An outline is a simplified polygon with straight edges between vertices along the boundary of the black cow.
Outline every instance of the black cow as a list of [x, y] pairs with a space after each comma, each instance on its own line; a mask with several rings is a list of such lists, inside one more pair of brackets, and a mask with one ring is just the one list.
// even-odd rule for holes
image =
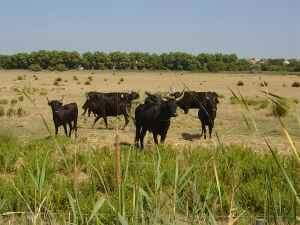
[[[188, 113], [189, 109], [194, 108], [200, 109], [202, 104], [202, 102], [204, 102], [206, 97], [208, 96], [213, 99], [217, 103], [219, 103], [218, 96], [216, 92], [202, 92], [190, 91], [186, 91], [188, 92], [184, 92], [184, 96], [181, 99], [177, 101], [177, 105], [182, 109], [183, 109], [186, 114]], [[180, 92], [175, 92], [172, 94], [171, 95], [175, 97], [180, 95]]]
[[160, 101], [157, 102], [153, 101], [148, 101], [145, 103], [138, 106], [135, 111], [135, 126], [136, 126], [135, 145], [139, 148], [139, 141], [141, 149], [145, 148], [144, 147], [144, 138], [147, 132], [148, 131], [152, 133], [155, 144], [158, 144], [158, 134], [161, 138], [161, 143], [164, 143], [170, 124], [171, 118], [177, 116], [176, 112], [177, 108], [176, 101], [175, 99], [170, 99], [164, 100], [157, 96], [153, 98]]
[[113, 97], [112, 99], [117, 101], [118, 103], [121, 102], [126, 104], [128, 112], [132, 111], [131, 110], [132, 101], [139, 98], [139, 94], [136, 92], [128, 92], [130, 93], [124, 92], [112, 92], [108, 93], [98, 92], [88, 92], [86, 96], [87, 96], [87, 100], [86, 101], [82, 107], [84, 110], [83, 114], [81, 115], [85, 115], [86, 111], [88, 111], [88, 115], [89, 117], [92, 111], [90, 105], [92, 102], [97, 101], [98, 97], [100, 96]]
[[202, 103], [202, 104], [198, 112], [198, 117], [201, 122], [202, 125], [201, 136], [204, 134], [204, 139], [206, 139], [206, 126], [208, 126], [209, 130], [209, 135], [211, 139], [212, 130], [214, 126], [214, 121], [216, 117], [217, 108], [217, 104], [215, 100], [211, 96], [207, 95]]
[[[62, 125], [64, 129], [66, 136], [71, 136], [72, 130], [76, 131], [75, 132], [75, 137], [77, 137], [77, 126], [78, 112], [78, 108], [76, 103], [71, 103], [64, 105], [63, 106], [62, 101], [56, 100], [49, 101], [47, 97], [48, 105], [51, 107], [53, 115], [53, 120], [55, 128], [55, 135], [59, 134], [58, 133], [58, 127]], [[67, 129], [67, 125], [69, 125], [70, 130], [68, 135]]]
[[107, 128], [108, 128], [107, 117], [122, 115], [124, 116], [125, 120], [125, 125], [123, 126], [123, 130], [128, 125], [129, 121], [128, 108], [128, 104], [125, 102], [120, 100], [118, 96], [112, 96], [110, 97], [102, 95], [100, 95], [95, 98], [91, 98], [87, 100], [89, 105], [90, 110], [96, 115], [96, 117], [94, 121], [93, 126], [94, 127], [96, 122], [101, 118], [103, 117], [106, 127]]

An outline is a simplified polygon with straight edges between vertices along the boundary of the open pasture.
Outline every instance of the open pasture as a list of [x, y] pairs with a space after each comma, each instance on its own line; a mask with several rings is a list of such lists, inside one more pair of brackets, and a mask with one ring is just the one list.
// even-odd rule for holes
[[[297, 147], [300, 143], [299, 117], [300, 113], [300, 89], [296, 87], [291, 87], [293, 82], [300, 82], [300, 76], [252, 74], [229, 74], [219, 73], [215, 74], [171, 72], [116, 72], [114, 76], [111, 71], [88, 71], [44, 72], [12, 71], [0, 71], [1, 92], [0, 107], [3, 114], [0, 118], [2, 127], [10, 129], [25, 141], [34, 138], [41, 138], [46, 137], [48, 133], [40, 117], [39, 112], [43, 115], [53, 132], [52, 114], [50, 108], [47, 104], [46, 97], [50, 99], [58, 99], [63, 96], [64, 103], [75, 102], [79, 105], [80, 114], [83, 112], [81, 108], [85, 100], [85, 93], [89, 91], [138, 91], [142, 97], [137, 102], [142, 102], [144, 98], [144, 92], [148, 91], [152, 93], [169, 91], [171, 87], [179, 91], [186, 87], [186, 89], [201, 91], [216, 91], [220, 96], [220, 103], [218, 107], [217, 117], [214, 131], [218, 134], [220, 141], [226, 144], [239, 144], [248, 145], [257, 149], [265, 148], [263, 137], [269, 137], [274, 146], [283, 152], [287, 152], [289, 147], [288, 143], [282, 134], [281, 127], [278, 121], [272, 114], [271, 107], [267, 99], [261, 91], [266, 90], [289, 99], [291, 103], [289, 113], [283, 120]], [[179, 116], [172, 120], [166, 143], [178, 146], [201, 146], [213, 145], [217, 143], [216, 135], [210, 140], [199, 139], [200, 123], [197, 117], [197, 110], [190, 110], [189, 114], [184, 114], [182, 110], [178, 108]], [[91, 128], [93, 121], [93, 116], [89, 117], [79, 116], [79, 137], [82, 141], [100, 147], [113, 145], [114, 130], [124, 124], [124, 117], [118, 119], [109, 118], [109, 129], [105, 129], [103, 119], [99, 120], [94, 129]], [[133, 144], [135, 127], [131, 119], [129, 126], [124, 130], [119, 130], [120, 141], [129, 144]], [[230, 88], [236, 93], [240, 92], [249, 102], [250, 112], [245, 111], [245, 107], [234, 100]], [[243, 113], [254, 119], [257, 128], [249, 129], [243, 117]], [[21, 97], [16, 89], [25, 90], [34, 101], [35, 106], [25, 97]], [[147, 134], [146, 143], [153, 146], [152, 135]], [[59, 135], [63, 135], [63, 131], [60, 127]], [[135, 104], [132, 109], [132, 117], [134, 114]], [[268, 86], [261, 85], [265, 82]]]

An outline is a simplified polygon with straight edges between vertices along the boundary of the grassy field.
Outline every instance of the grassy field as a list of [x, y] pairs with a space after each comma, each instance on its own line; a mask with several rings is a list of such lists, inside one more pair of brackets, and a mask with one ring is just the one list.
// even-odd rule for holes
[[[3, 109], [5, 114], [13, 115], [15, 110], [19, 116], [0, 116], [2, 127], [8, 128], [12, 130], [25, 140], [29, 138], [44, 138], [48, 133], [39, 117], [38, 113], [42, 113], [53, 131], [50, 107], [47, 104], [46, 97], [57, 99], [64, 95], [64, 103], [77, 102], [80, 108], [85, 100], [85, 93], [92, 90], [103, 91], [121, 91], [134, 90], [140, 92], [142, 98], [138, 101], [143, 102], [144, 91], [157, 92], [164, 92], [173, 87], [180, 91], [185, 86], [192, 90], [204, 91], [209, 90], [215, 91], [222, 96], [218, 109], [215, 129], [221, 141], [227, 144], [241, 144], [253, 147], [260, 150], [264, 149], [263, 136], [269, 137], [277, 148], [283, 152], [287, 152], [289, 147], [281, 131], [278, 121], [270, 115], [271, 107], [260, 102], [267, 100], [261, 90], [267, 90], [290, 99], [293, 103], [289, 113], [284, 120], [297, 146], [300, 142], [300, 131], [299, 126], [300, 104], [296, 104], [300, 99], [300, 88], [290, 87], [293, 82], [300, 82], [300, 76], [293, 76], [242, 74], [206, 74], [171, 72], [118, 72], [113, 76], [111, 71], [93, 71], [44, 72], [16, 71], [0, 71], [1, 92], [0, 105], [0, 114]], [[200, 125], [197, 115], [197, 110], [191, 110], [187, 116], [179, 109], [179, 117], [172, 120], [171, 127], [166, 142], [176, 146], [204, 146], [215, 145], [217, 139], [207, 140], [199, 139]], [[96, 129], [91, 129], [93, 118], [87, 118], [80, 116], [79, 121], [79, 137], [96, 146], [112, 146], [114, 134], [112, 130], [124, 124], [124, 119], [109, 119], [110, 130], [106, 130], [102, 119], [96, 125]], [[233, 104], [230, 89], [243, 95], [250, 100], [258, 100], [258, 104], [250, 106], [251, 114], [257, 124], [257, 131], [252, 131], [248, 129], [241, 112], [245, 112], [241, 104]], [[121, 142], [132, 143], [134, 138], [134, 125], [132, 120], [125, 131], [120, 131]], [[20, 100], [16, 89], [26, 89], [38, 107], [33, 106], [26, 98]], [[152, 138], [149, 134], [145, 141], [152, 146]], [[268, 87], [260, 87], [263, 81], [267, 82]], [[244, 86], [236, 86], [239, 81], [243, 82]]]
[[[209, 74], [162, 72], [118, 72], [114, 75], [109, 71], [76, 71], [60, 72], [0, 71], [0, 124], [0, 224], [123, 224], [253, 224], [257, 218], [263, 219], [271, 224], [296, 224], [300, 201], [296, 196], [300, 189], [300, 160], [295, 152], [291, 154], [300, 144], [300, 103], [300, 88], [290, 86], [295, 82], [300, 82], [300, 77], [296, 76], [243, 74]], [[121, 91], [134, 90], [143, 95], [139, 102], [143, 101], [144, 91], [157, 92], [164, 92], [173, 87], [181, 91], [185, 86], [192, 90], [205, 90], [216, 91], [220, 96], [214, 136], [211, 140], [199, 139], [200, 125], [194, 109], [187, 116], [179, 109], [179, 116], [172, 120], [171, 127], [166, 141], [166, 146], [154, 147], [151, 134], [146, 137], [147, 148], [144, 152], [134, 151], [131, 146], [134, 138], [134, 127], [132, 120], [126, 130], [118, 130], [121, 146], [121, 163], [122, 185], [118, 186], [115, 180], [114, 140], [116, 128], [124, 124], [124, 119], [109, 119], [110, 129], [106, 130], [103, 121], [99, 122], [94, 129], [90, 128], [94, 119], [80, 116], [79, 121], [79, 138], [75, 140], [63, 137], [63, 131], [56, 140], [50, 136], [41, 118], [42, 114], [53, 133], [52, 114], [45, 98], [57, 99], [64, 95], [64, 103], [76, 102], [81, 106], [85, 99], [85, 93], [92, 90], [105, 91]], [[261, 91], [268, 91], [287, 98], [289, 108], [288, 113], [282, 120], [295, 146], [290, 143], [278, 119], [272, 115], [272, 104]], [[249, 108], [233, 97], [233, 93], [241, 93]], [[19, 90], [23, 91], [34, 101], [33, 105]], [[264, 80], [268, 86], [261, 87]], [[265, 138], [270, 144], [269, 150]]]

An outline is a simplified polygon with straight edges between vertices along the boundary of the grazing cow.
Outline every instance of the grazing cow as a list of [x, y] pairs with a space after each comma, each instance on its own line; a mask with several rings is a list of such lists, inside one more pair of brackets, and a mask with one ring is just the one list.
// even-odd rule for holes
[[90, 105], [92, 102], [97, 101], [97, 100], [99, 96], [114, 97], [113, 99], [118, 101], [116, 102], [121, 102], [126, 104], [128, 112], [132, 111], [131, 110], [132, 101], [139, 98], [139, 94], [136, 92], [128, 92], [130, 93], [122, 92], [112, 92], [108, 93], [98, 92], [88, 92], [87, 95], [87, 99], [83, 106], [81, 107], [85, 110], [84, 111], [82, 115], [85, 115], [86, 111], [88, 111], [88, 115], [89, 117], [92, 111]]
[[217, 103], [214, 98], [210, 97], [212, 96], [207, 95], [202, 103], [202, 104], [198, 112], [198, 117], [201, 122], [202, 125], [201, 136], [204, 134], [204, 139], [206, 139], [206, 126], [208, 126], [209, 130], [209, 135], [211, 139], [212, 130], [214, 126], [214, 121], [216, 117], [217, 107]]
[[[170, 124], [171, 117], [177, 117], [176, 111], [177, 107], [175, 98], [169, 98], [166, 100], [154, 97], [157, 100], [159, 100], [159, 102], [152, 101], [141, 104], [136, 108], [135, 113], [135, 126], [136, 126], [135, 145], [139, 148], [139, 141], [141, 149], [145, 148], [144, 147], [144, 138], [147, 132], [148, 131], [152, 133], [155, 144], [158, 144], [158, 134], [161, 138], [161, 143], [164, 143]], [[151, 97], [151, 95], [147, 95]]]
[[[55, 128], [55, 135], [59, 134], [58, 133], [58, 127], [62, 125], [64, 129], [66, 136], [71, 136], [72, 130], [76, 131], [75, 132], [75, 137], [77, 137], [77, 126], [78, 112], [78, 108], [76, 103], [71, 103], [64, 105], [62, 104], [62, 100], [54, 100], [50, 101], [47, 97], [48, 105], [51, 107], [53, 115], [53, 120]], [[70, 130], [68, 135], [67, 129], [67, 125], [69, 125]]]
[[129, 121], [128, 109], [128, 105], [125, 101], [120, 101], [119, 97], [115, 95], [110, 97], [104, 95], [100, 95], [93, 99], [94, 98], [90, 99], [87, 100], [89, 105], [90, 110], [96, 115], [96, 117], [94, 121], [93, 126], [94, 127], [96, 122], [101, 118], [103, 117], [106, 127], [107, 128], [108, 128], [107, 117], [113, 116], [114, 117], [119, 115], [123, 115], [125, 119], [125, 125], [123, 126], [123, 130], [128, 125]]
[[[213, 99], [217, 103], [219, 103], [218, 96], [216, 92], [205, 92], [187, 91], [189, 92], [184, 92], [184, 96], [179, 100], [178, 99], [177, 104], [183, 111], [184, 109], [185, 114], [187, 114], [190, 108], [195, 108], [200, 109], [202, 104], [202, 102], [204, 102], [206, 97], [208, 96]], [[175, 97], [181, 94], [180, 93], [180, 92], [175, 92], [171, 95]]]

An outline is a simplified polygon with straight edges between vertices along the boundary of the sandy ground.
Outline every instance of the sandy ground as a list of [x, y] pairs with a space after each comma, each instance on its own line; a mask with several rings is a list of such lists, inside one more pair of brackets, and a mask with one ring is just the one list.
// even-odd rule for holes
[[[81, 107], [85, 99], [85, 93], [92, 90], [103, 91], [127, 91], [131, 90], [138, 91], [143, 97], [138, 101], [142, 102], [146, 90], [152, 92], [166, 92], [172, 87], [182, 91], [185, 86], [192, 90], [204, 91], [208, 90], [214, 91], [223, 96], [218, 107], [215, 129], [220, 141], [226, 144], [233, 144], [237, 143], [253, 147], [259, 150], [266, 148], [263, 137], [269, 137], [273, 145], [283, 152], [289, 152], [289, 145], [281, 130], [278, 121], [270, 115], [270, 109], [256, 110], [251, 106], [251, 114], [256, 122], [257, 131], [248, 129], [242, 115], [246, 111], [239, 105], [230, 104], [231, 89], [236, 92], [240, 91], [244, 96], [251, 98], [263, 97], [260, 84], [263, 80], [267, 82], [269, 91], [288, 98], [300, 100], [300, 88], [292, 88], [291, 84], [295, 81], [300, 82], [300, 76], [249, 74], [216, 74], [194, 73], [164, 72], [118, 72], [114, 75], [109, 71], [79, 71], [55, 72], [7, 71], [1, 70], [0, 75], [0, 100], [7, 99], [9, 103], [0, 105], [6, 112], [10, 108], [23, 108], [27, 115], [20, 117], [16, 116], [12, 117], [4, 116], [0, 117], [2, 129], [9, 129], [24, 140], [32, 138], [44, 138], [49, 135], [40, 117], [39, 112], [44, 116], [52, 131], [54, 131], [50, 108], [47, 104], [46, 97], [50, 99], [58, 99], [64, 95], [64, 103], [75, 102], [80, 106], [80, 113], [82, 113]], [[215, 135], [211, 140], [199, 139], [200, 125], [197, 115], [197, 110], [191, 110], [187, 116], [179, 109], [179, 116], [172, 121], [166, 142], [168, 144], [183, 146], [187, 147], [200, 145], [205, 146], [217, 144], [218, 140]], [[109, 118], [109, 125], [111, 129], [106, 129], [102, 119], [97, 123], [95, 129], [91, 128], [93, 117], [88, 117], [79, 116], [79, 136], [81, 140], [96, 146], [112, 146], [116, 128], [124, 125], [124, 118]], [[296, 145], [300, 146], [300, 124], [298, 119], [300, 115], [300, 104], [295, 104], [288, 116], [284, 120]], [[125, 130], [119, 130], [120, 140], [126, 143], [133, 143], [135, 130], [132, 120]], [[18, 100], [19, 95], [16, 89], [26, 89], [35, 103], [36, 107], [25, 97], [23, 102]], [[147, 134], [146, 143], [152, 145], [152, 135]], [[63, 80], [58, 85], [54, 85], [54, 80], [59, 77]], [[93, 79], [89, 85], [84, 84], [91, 75]], [[17, 99], [18, 103], [13, 105], [9, 102], [13, 99]], [[244, 82], [244, 86], [235, 85], [240, 80]], [[63, 135], [62, 127], [59, 134]], [[20, 80], [21, 76], [25, 78]]]

